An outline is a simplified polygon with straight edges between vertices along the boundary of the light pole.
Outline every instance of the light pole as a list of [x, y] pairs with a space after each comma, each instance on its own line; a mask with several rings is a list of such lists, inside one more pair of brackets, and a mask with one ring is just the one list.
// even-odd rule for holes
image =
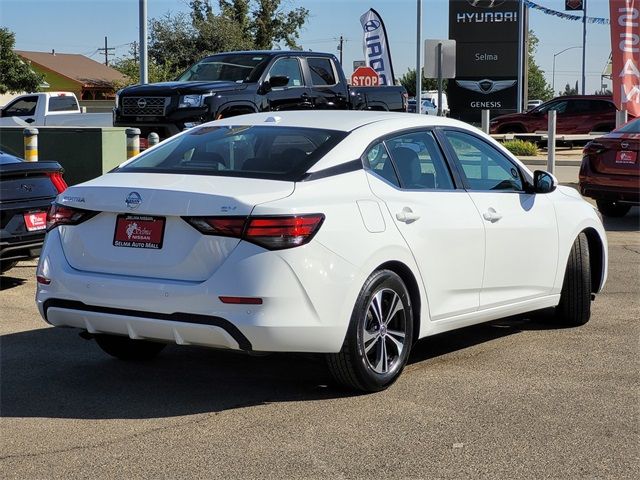
[[577, 49], [584, 48], [581, 46], [572, 46], [560, 51], [561, 52], [554, 53], [553, 58], [552, 80], [552, 88], [554, 93], [554, 97], [556, 96], [555, 85], [555, 71], [556, 57], [565, 52], [572, 49]]

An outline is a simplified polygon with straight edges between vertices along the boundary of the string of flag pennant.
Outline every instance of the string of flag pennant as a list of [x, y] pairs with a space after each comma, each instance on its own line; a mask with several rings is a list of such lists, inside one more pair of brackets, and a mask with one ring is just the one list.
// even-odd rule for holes
[[[535, 10], [539, 10], [545, 14], [555, 16], [563, 19], [577, 21], [582, 21], [583, 17], [579, 15], [574, 15], [550, 9], [546, 7], [540, 5], [530, 0], [524, 0], [525, 5], [530, 8]], [[603, 25], [610, 25], [610, 20], [606, 18], [596, 17], [587, 17], [586, 19], [587, 23]]]

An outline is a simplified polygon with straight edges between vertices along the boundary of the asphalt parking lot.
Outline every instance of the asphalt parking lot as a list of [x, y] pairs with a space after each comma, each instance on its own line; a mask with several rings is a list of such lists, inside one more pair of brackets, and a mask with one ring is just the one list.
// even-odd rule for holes
[[559, 328], [547, 312], [509, 319], [433, 337], [419, 342], [402, 377], [385, 393], [355, 396], [333, 388], [322, 361], [311, 356], [285, 355], [254, 357], [190, 347], [170, 346], [152, 363], [125, 364], [105, 356], [92, 341], [84, 341], [73, 330], [51, 329], [40, 319], [34, 304], [34, 261], [22, 263], [1, 278], [0, 307], [0, 478], [324, 478], [635, 478], [640, 468], [639, 450], [640, 208], [635, 208], [625, 218], [606, 222], [610, 250], [609, 279], [604, 293], [595, 298], [591, 322], [582, 328]]

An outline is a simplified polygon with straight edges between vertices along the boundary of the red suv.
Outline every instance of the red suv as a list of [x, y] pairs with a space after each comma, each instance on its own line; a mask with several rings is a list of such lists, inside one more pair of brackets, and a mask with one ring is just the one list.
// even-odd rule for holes
[[559, 97], [544, 103], [528, 112], [503, 115], [495, 118], [490, 123], [491, 133], [531, 133], [548, 130], [548, 111], [553, 110], [557, 111], [557, 124], [556, 131], [560, 134], [587, 134], [594, 131], [601, 132], [609, 132], [615, 128], [615, 122], [616, 108], [610, 96], [604, 96], [587, 95], [583, 96], [567, 96]]

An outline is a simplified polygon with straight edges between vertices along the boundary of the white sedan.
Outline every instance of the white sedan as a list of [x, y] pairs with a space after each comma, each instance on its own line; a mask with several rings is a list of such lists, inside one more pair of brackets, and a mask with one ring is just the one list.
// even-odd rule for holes
[[407, 362], [412, 346], [419, 338], [503, 317], [555, 306], [558, 322], [579, 326], [589, 321], [591, 299], [603, 288], [607, 273], [607, 242], [598, 213], [573, 189], [560, 186], [547, 172], [531, 172], [498, 143], [471, 126], [448, 118], [380, 112], [322, 112], [257, 113], [218, 121], [182, 133], [145, 152], [99, 178], [71, 187], [60, 195], [48, 215], [48, 232], [37, 270], [37, 305], [43, 318], [53, 326], [82, 328], [83, 337], [94, 338], [104, 351], [121, 359], [148, 359], [169, 343], [262, 352], [310, 352], [326, 354], [328, 365], [337, 381], [351, 388], [367, 391], [383, 390], [396, 379]]

